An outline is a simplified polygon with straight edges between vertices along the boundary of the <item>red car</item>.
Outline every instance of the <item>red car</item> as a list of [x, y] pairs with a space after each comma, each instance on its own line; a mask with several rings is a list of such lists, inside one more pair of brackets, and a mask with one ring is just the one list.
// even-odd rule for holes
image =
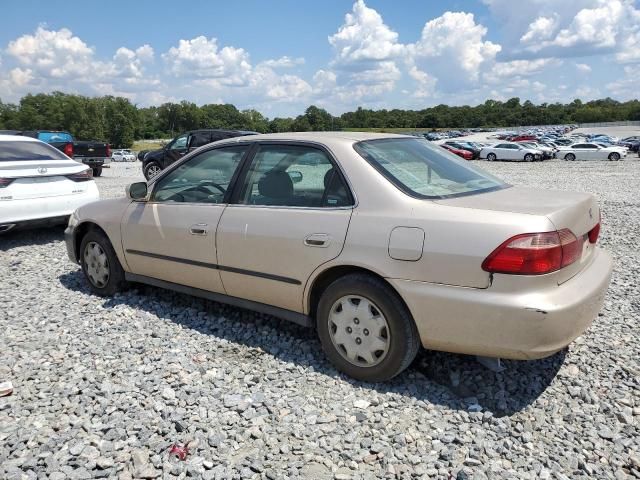
[[537, 137], [533, 135], [518, 135], [513, 137], [512, 137], [510, 141], [516, 142], [527, 141], [533, 141], [537, 140]]
[[443, 144], [442, 143], [441, 147], [467, 160], [471, 160], [473, 156], [473, 153], [469, 151], [456, 148], [449, 145]]

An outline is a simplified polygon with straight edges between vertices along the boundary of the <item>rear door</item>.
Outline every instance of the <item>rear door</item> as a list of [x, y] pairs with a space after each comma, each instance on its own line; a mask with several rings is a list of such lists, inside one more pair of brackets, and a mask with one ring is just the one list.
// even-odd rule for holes
[[152, 185], [152, 191], [147, 202], [132, 202], [125, 214], [122, 225], [122, 238], [127, 262], [133, 273], [209, 291], [223, 293], [218, 266], [215, 234], [218, 223], [226, 206], [234, 176], [243, 156], [249, 151], [250, 146], [246, 144], [208, 150], [200, 153], [158, 178]]
[[263, 143], [245, 168], [233, 201], [224, 212], [218, 228], [217, 240], [221, 277], [227, 294], [299, 312], [303, 309], [303, 292], [306, 281], [318, 266], [338, 256], [342, 250], [353, 207], [353, 198], [335, 161], [327, 151], [314, 145], [295, 143]]

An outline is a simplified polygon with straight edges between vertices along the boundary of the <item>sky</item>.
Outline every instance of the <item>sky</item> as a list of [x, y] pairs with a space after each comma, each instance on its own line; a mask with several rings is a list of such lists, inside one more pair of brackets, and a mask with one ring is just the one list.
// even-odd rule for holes
[[269, 117], [300, 115], [308, 105], [318, 105], [336, 115], [359, 107], [418, 109], [440, 104], [474, 105], [490, 99], [505, 100], [514, 97], [539, 103], [564, 102], [610, 97], [621, 101], [640, 97], [640, 4], [635, 0], [456, 0], [450, 1], [402, 0], [324, 0], [320, 1], [258, 0], [166, 2], [162, 0], [150, 1], [23, 0], [3, 5], [3, 27], [0, 31], [0, 101], [17, 102], [25, 94], [58, 90], [71, 94], [124, 96], [140, 106], [158, 105], [165, 102], [187, 100], [200, 104], [232, 103], [240, 109], [255, 108]]

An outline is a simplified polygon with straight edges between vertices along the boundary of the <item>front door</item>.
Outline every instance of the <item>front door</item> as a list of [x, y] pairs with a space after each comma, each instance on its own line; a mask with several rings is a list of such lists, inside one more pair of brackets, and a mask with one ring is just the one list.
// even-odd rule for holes
[[183, 134], [178, 137], [172, 142], [168, 145], [165, 151], [164, 159], [164, 163], [162, 166], [163, 169], [167, 167], [184, 156], [188, 151], [188, 146], [189, 134]]
[[231, 147], [213, 149], [202, 152], [160, 177], [154, 184], [148, 202], [132, 202], [125, 214], [122, 226], [122, 235], [127, 263], [133, 273], [210, 291], [224, 293], [217, 265], [217, 257], [215, 237], [217, 226], [226, 206], [231, 180], [249, 146], [240, 145]]
[[339, 255], [343, 247], [352, 210], [353, 198], [337, 166], [325, 151], [313, 146], [297, 144], [262, 144], [245, 170], [241, 186], [234, 201], [225, 209], [218, 228], [217, 239], [221, 278], [227, 294], [299, 312], [303, 310], [303, 293], [306, 282], [316, 268]]

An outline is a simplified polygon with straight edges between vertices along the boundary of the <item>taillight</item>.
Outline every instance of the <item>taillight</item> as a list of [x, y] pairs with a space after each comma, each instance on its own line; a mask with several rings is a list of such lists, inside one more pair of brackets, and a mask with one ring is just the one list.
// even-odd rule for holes
[[111, 157], [112, 153], [111, 155], [111, 149], [110, 144], [107, 144], [106, 147], [106, 157]]
[[11, 178], [4, 178], [0, 177], [0, 188], [4, 188], [10, 185], [15, 179]]
[[65, 145], [63, 151], [64, 154], [71, 158], [72, 156], [73, 158], [73, 145], [72, 143], [68, 143], [66, 144]]
[[483, 270], [493, 273], [499, 273], [525, 275], [537, 275], [550, 273], [573, 263], [579, 259], [582, 251], [583, 238], [579, 239], [568, 229], [558, 231], [517, 235], [504, 242], [485, 259], [482, 265]]
[[91, 180], [93, 176], [92, 171], [91, 169], [87, 169], [83, 171], [78, 173], [77, 173], [66, 175], [66, 177], [76, 182], [79, 182]]
[[601, 223], [600, 222], [588, 232], [588, 238], [590, 243], [594, 244], [597, 242], [599, 235], [601, 227]]

